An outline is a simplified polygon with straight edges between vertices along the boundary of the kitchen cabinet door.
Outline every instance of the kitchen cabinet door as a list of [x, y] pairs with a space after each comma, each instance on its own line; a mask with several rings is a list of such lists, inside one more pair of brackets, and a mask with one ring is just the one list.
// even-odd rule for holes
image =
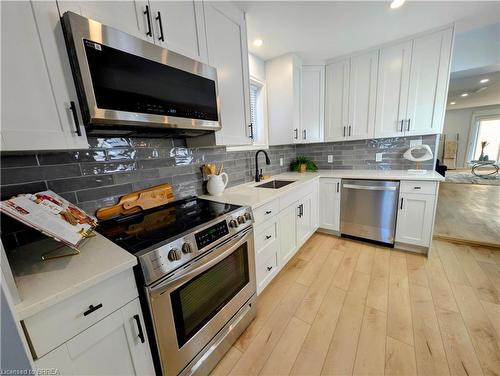
[[312, 194], [309, 194], [299, 201], [297, 207], [297, 220], [296, 225], [297, 247], [300, 248], [309, 237], [312, 232], [312, 217], [313, 201]]
[[433, 223], [435, 200], [435, 196], [426, 194], [400, 193], [400, 198], [396, 229], [396, 241], [403, 243], [420, 246], [429, 247], [431, 242], [431, 238]]
[[341, 179], [327, 178], [320, 178], [319, 195], [321, 204], [319, 208], [320, 214], [320, 223], [319, 227], [325, 229], [333, 231], [340, 231], [340, 187]]
[[394, 137], [404, 135], [404, 123], [406, 119], [411, 57], [412, 42], [408, 41], [396, 45], [384, 48], [380, 50], [377, 82], [377, 97], [375, 121], [375, 137]]
[[218, 83], [218, 90], [220, 101], [220, 120], [222, 129], [216, 133], [216, 140], [218, 145], [241, 145], [250, 144], [249, 129], [250, 122], [249, 115], [249, 81], [248, 58], [245, 17], [242, 11], [229, 2], [204, 2], [208, 55], [208, 63], [217, 69]]
[[300, 125], [299, 140], [304, 143], [311, 142], [319, 142], [323, 140], [324, 120], [324, 74], [325, 70], [324, 66], [303, 66], [301, 70], [300, 101]]
[[[10, 2], [1, 2], [2, 86], [2, 111], [1, 148], [5, 151], [89, 148], [83, 127], [80, 128], [81, 135], [76, 134], [77, 124], [70, 108], [72, 101], [78, 115], [78, 104], [66, 50], [56, 2], [43, 2], [14, 1]], [[77, 122], [81, 125], [81, 119]]]
[[366, 139], [374, 137], [376, 96], [377, 80], [378, 58], [379, 51], [377, 51], [350, 58], [349, 83], [349, 101], [347, 139], [353, 140], [358, 139]]
[[155, 44], [156, 44], [199, 61], [206, 63], [208, 61], [207, 52], [204, 17], [203, 4], [201, 1], [166, 1], [150, 0], [151, 14]]
[[61, 16], [68, 10], [81, 15], [135, 36], [153, 43], [153, 34], [150, 28], [150, 23], [152, 28], [154, 19], [147, 0], [101, 1], [83, 1], [59, 0], [58, 3]]
[[[125, 306], [116, 311], [40, 359], [35, 362], [36, 368], [61, 369], [61, 374], [84, 375], [154, 375], [154, 369], [138, 297]], [[144, 337], [144, 342], [138, 337], [141, 332]]]
[[280, 269], [287, 263], [297, 250], [297, 228], [296, 230], [298, 213], [298, 202], [296, 202], [280, 212], [278, 220], [279, 226], [279, 231], [278, 236], [280, 241], [279, 256], [279, 267]]
[[409, 86], [408, 105], [405, 127], [405, 134], [410, 136], [441, 133], [444, 117], [449, 77], [452, 37], [453, 29], [448, 29], [414, 39], [413, 44]]
[[325, 126], [324, 135], [325, 141], [335, 141], [344, 140], [347, 134], [348, 120], [349, 73], [349, 60], [347, 59], [326, 66], [325, 121]]

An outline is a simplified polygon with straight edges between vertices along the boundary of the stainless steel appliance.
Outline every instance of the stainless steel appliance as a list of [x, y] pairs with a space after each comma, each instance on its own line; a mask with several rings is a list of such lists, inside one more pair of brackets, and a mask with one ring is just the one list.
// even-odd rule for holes
[[207, 65], [153, 44], [95, 21], [67, 11], [62, 19], [70, 59], [82, 114], [88, 134], [119, 134], [128, 135], [149, 133], [155, 131], [156, 136], [162, 132], [168, 135], [174, 133], [185, 136], [194, 136], [220, 130], [216, 69]]
[[139, 260], [138, 279], [143, 288], [143, 298], [150, 318], [149, 327], [156, 341], [155, 351], [159, 362], [158, 368], [165, 376], [198, 374], [206, 376], [256, 315], [256, 287], [252, 213], [250, 208], [190, 198], [134, 215], [107, 221], [100, 224], [98, 231], [117, 244], [137, 255]]
[[397, 209], [399, 193], [399, 181], [369, 180], [358, 180], [342, 179], [341, 206], [341, 224], [340, 231], [342, 235], [348, 235], [372, 240], [384, 243], [394, 244]]

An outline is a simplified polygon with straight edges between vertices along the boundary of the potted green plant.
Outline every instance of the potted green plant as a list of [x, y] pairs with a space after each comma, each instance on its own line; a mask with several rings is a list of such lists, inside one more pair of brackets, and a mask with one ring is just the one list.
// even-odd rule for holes
[[300, 172], [313, 171], [317, 171], [318, 168], [316, 164], [312, 161], [304, 156], [300, 155], [292, 162], [291, 167], [292, 171]]

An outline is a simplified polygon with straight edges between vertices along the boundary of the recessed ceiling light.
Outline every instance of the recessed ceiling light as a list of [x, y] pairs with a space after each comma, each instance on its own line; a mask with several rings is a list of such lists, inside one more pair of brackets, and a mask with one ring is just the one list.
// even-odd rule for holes
[[481, 78], [480, 83], [485, 83], [489, 82], [489, 79], [487, 78], [483, 79], [482, 80]]
[[405, 2], [407, 0], [393, 0], [390, 5], [391, 8], [394, 9], [401, 7]]
[[461, 97], [466, 97], [470, 94], [466, 93], [463, 93], [462, 92]]
[[263, 45], [263, 40], [259, 39], [255, 39], [253, 42], [254, 46], [259, 47]]
[[457, 103], [455, 102], [450, 102], [450, 105], [455, 105]]

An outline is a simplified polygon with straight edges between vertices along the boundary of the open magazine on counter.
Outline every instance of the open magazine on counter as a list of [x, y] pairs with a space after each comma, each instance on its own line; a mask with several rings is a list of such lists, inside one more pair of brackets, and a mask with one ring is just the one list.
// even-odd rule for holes
[[43, 191], [33, 194], [21, 194], [9, 199], [0, 202], [0, 210], [11, 217], [31, 227], [40, 231], [46, 235], [52, 237], [56, 240], [64, 243], [74, 249], [78, 249], [82, 241], [91, 235], [97, 223], [96, 218], [85, 213], [85, 212], [52, 191]]

